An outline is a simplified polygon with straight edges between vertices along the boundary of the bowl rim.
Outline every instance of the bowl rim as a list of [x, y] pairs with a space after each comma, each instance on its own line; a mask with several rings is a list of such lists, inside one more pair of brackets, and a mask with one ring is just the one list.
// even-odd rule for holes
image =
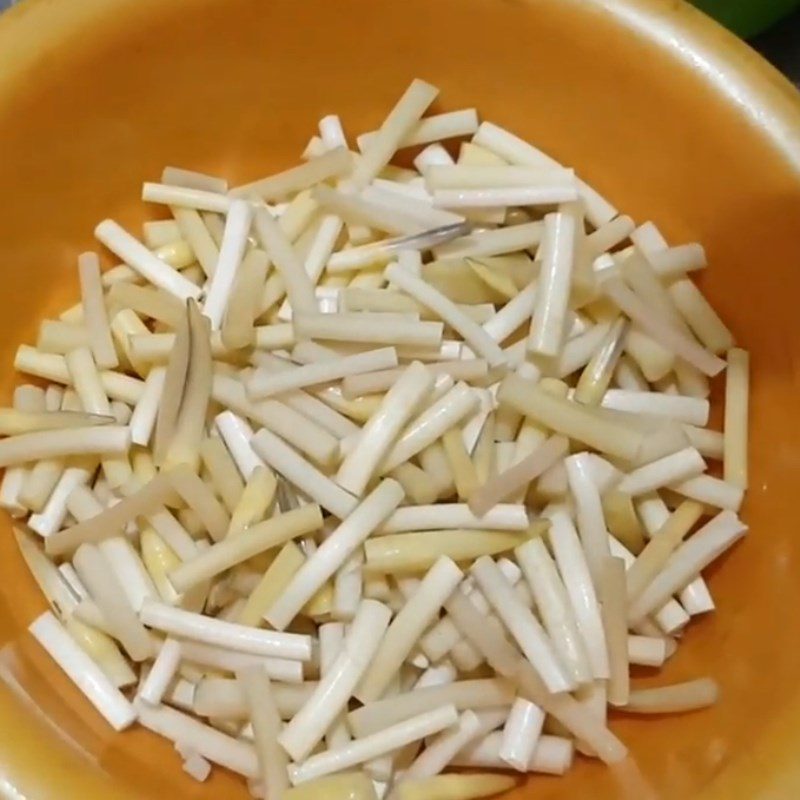
[[[750, 125], [757, 126], [791, 171], [800, 178], [800, 93], [788, 79], [743, 41], [685, 0], [594, 0], [593, 12], [606, 14], [644, 40], [648, 40], [697, 73], [730, 102]], [[165, 0], [25, 0], [0, 15], [0, 109], [20, 91], [25, 77], [37, 68], [53, 47], [90, 26], [126, 27], [136, 20], [165, 10]], [[800, 694], [779, 717], [771, 721], [767, 731], [746, 756], [713, 779], [697, 796], [703, 800], [755, 800], [759, 798], [800, 796], [800, 762], [796, 761], [793, 742], [800, 731]], [[52, 730], [0, 679], [0, 730], [14, 731], [14, 735], [0, 737], [0, 794], [20, 788], [30, 800], [42, 800], [50, 794], [43, 763], [64, 764], [73, 748], [52, 735]], [[68, 784], [61, 787], [60, 796], [91, 800], [109, 797], [109, 779], [97, 770], [71, 770]], [[634, 764], [627, 763], [629, 779], [636, 787], [636, 797], [657, 797], [651, 787], [643, 786]], [[114, 787], [114, 796], [122, 800], [135, 796], [124, 787]], [[192, 5], [205, 0], [170, 0], [171, 4]], [[558, 0], [578, 7], [586, 0]]]

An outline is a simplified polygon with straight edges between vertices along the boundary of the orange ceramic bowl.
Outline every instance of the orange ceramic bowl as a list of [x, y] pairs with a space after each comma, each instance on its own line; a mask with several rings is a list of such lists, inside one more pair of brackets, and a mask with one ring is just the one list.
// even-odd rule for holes
[[[708, 575], [720, 612], [693, 625], [663, 680], [711, 674], [722, 683], [722, 702], [715, 709], [683, 717], [648, 720], [619, 717], [612, 726], [631, 745], [632, 761], [615, 771], [583, 759], [567, 779], [533, 777], [513, 798], [715, 798], [722, 800], [800, 797], [795, 741], [800, 734], [800, 655], [798, 618], [800, 551], [796, 512], [800, 454], [797, 302], [800, 292], [800, 99], [790, 85], [741, 43], [679, 0], [405, 0], [401, 4], [360, 0], [27, 0], [0, 20], [0, 186], [6, 199], [0, 217], [0, 261], [5, 289], [0, 300], [0, 360], [6, 399], [15, 378], [10, 367], [16, 344], [31, 337], [41, 316], [76, 298], [75, 255], [92, 244], [93, 224], [108, 215], [134, 226], [141, 222], [140, 185], [169, 163], [219, 173], [239, 182], [295, 163], [319, 117], [337, 111], [351, 133], [372, 128], [414, 75], [442, 86], [441, 108], [473, 107], [575, 167], [620, 207], [640, 220], [654, 219], [673, 243], [699, 240], [706, 245], [711, 266], [702, 283], [753, 359], [751, 491], [745, 512], [752, 529], [748, 539]], [[115, 735], [24, 632], [44, 605], [3, 521], [0, 539], [0, 794], [33, 800], [245, 797], [239, 780], [218, 770], [206, 786], [186, 778], [170, 745], [142, 730]]]

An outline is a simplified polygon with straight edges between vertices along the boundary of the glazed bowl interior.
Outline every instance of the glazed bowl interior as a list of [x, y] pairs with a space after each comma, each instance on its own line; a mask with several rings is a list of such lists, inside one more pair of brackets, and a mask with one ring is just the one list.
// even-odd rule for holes
[[[0, 23], [0, 184], [6, 197], [0, 219], [0, 253], [4, 291], [0, 299], [0, 353], [5, 401], [16, 379], [10, 366], [17, 343], [30, 340], [41, 317], [76, 299], [75, 254], [91, 246], [95, 222], [109, 216], [134, 228], [144, 220], [139, 186], [169, 164], [224, 174], [235, 183], [293, 165], [323, 114], [340, 113], [350, 134], [373, 128], [413, 76], [441, 86], [440, 110], [471, 106], [573, 166], [623, 210], [641, 221], [653, 218], [672, 243], [703, 241], [711, 263], [702, 285], [753, 359], [751, 490], [744, 512], [751, 526], [750, 537], [707, 576], [719, 611], [693, 625], [676, 657], [656, 683], [712, 674], [722, 685], [722, 702], [714, 709], [683, 717], [640, 720], [617, 715], [612, 726], [632, 747], [633, 761], [616, 771], [582, 759], [567, 779], [533, 777], [512, 797], [567, 798], [798, 797], [791, 744], [800, 732], [800, 652], [796, 611], [800, 590], [795, 486], [800, 469], [800, 429], [796, 415], [800, 348], [795, 315], [800, 284], [800, 104], [789, 85], [742, 45], [689, 6], [667, 0], [535, 0], [407, 0], [397, 3], [260, 0], [29, 0]], [[240, 781], [219, 769], [205, 786], [184, 777], [171, 746], [143, 730], [114, 735], [25, 633], [26, 625], [45, 607], [3, 520], [0, 524], [0, 723], [0, 785], [26, 798], [245, 797]]]

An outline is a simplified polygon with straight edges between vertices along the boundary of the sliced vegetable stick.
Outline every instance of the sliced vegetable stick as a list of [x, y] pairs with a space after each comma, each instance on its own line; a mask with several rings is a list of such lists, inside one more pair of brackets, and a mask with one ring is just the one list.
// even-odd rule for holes
[[245, 485], [227, 448], [220, 438], [206, 437], [200, 447], [200, 455], [203, 465], [207, 471], [216, 490], [229, 512], [233, 513], [240, 501]]
[[381, 795], [377, 794], [373, 782], [365, 772], [346, 772], [341, 774], [329, 776], [290, 788], [284, 796], [284, 800], [337, 800], [337, 798], [345, 797], [349, 800], [380, 800]]
[[256, 629], [172, 607], [156, 601], [148, 600], [143, 604], [140, 616], [144, 624], [173, 635], [249, 654], [303, 661], [311, 660], [311, 640], [309, 636]]
[[692, 243], [669, 248], [655, 252], [648, 252], [647, 257], [653, 268], [665, 283], [685, 277], [686, 273], [705, 268], [707, 261], [704, 247], [697, 243]]
[[305, 189], [330, 178], [342, 176], [350, 172], [353, 162], [352, 156], [346, 147], [337, 147], [305, 163], [268, 177], [230, 189], [230, 194], [235, 197], [246, 197], [256, 196], [266, 200], [278, 200]]
[[28, 626], [31, 633], [59, 666], [115, 730], [122, 730], [130, 726], [136, 719], [136, 712], [124, 695], [113, 685], [100, 668], [73, 640], [52, 612], [46, 611]]
[[107, 311], [103, 299], [103, 288], [101, 284], [99, 259], [95, 253], [87, 252], [80, 255], [78, 259], [78, 268], [81, 287], [81, 296], [84, 313], [84, 325], [86, 326], [93, 355], [98, 367], [102, 369], [112, 369], [117, 367], [119, 362], [111, 336]]
[[[345, 377], [342, 384], [343, 394], [349, 398], [353, 398], [372, 393], [385, 391], [391, 388], [403, 373], [405, 366], [391, 369]], [[488, 370], [486, 361], [481, 359], [472, 359], [468, 360], [448, 361], [427, 364], [426, 368], [434, 377], [444, 373], [456, 380], [471, 381], [479, 380], [487, 375]]]
[[255, 403], [250, 402], [247, 398], [245, 389], [236, 379], [222, 375], [215, 375], [212, 390], [213, 398], [226, 407], [259, 423], [295, 447], [322, 467], [330, 467], [337, 458], [340, 446], [338, 439], [315, 422], [296, 410], [286, 403], [270, 399]]
[[567, 591], [575, 618], [587, 649], [589, 661], [594, 677], [601, 680], [609, 677], [608, 656], [598, 601], [586, 558], [581, 547], [577, 532], [570, 518], [564, 512], [558, 511], [551, 515], [549, 536], [558, 568]]
[[163, 245], [171, 243], [182, 237], [179, 228], [174, 220], [147, 220], [142, 225], [142, 231], [145, 244], [151, 249], [155, 249]]
[[[643, 623], [638, 632], [655, 636], [662, 632], [669, 634], [676, 634], [681, 632], [689, 621], [690, 617], [681, 604], [671, 598], [652, 615], [658, 627], [652, 627]], [[635, 561], [635, 557], [620, 543], [611, 536], [608, 541], [612, 557], [621, 558], [625, 563], [628, 570]]]
[[403, 491], [399, 484], [390, 479], [384, 479], [329, 536], [296, 574], [284, 592], [267, 613], [267, 620], [278, 630], [284, 630], [324, 582], [328, 580], [353, 552], [394, 510], [403, 499]]
[[376, 209], [380, 208], [394, 213], [395, 224], [400, 224], [401, 215], [409, 221], [416, 220], [418, 228], [425, 230], [450, 224], [459, 224], [465, 220], [461, 214], [435, 208], [430, 195], [420, 185], [404, 184], [401, 190], [395, 189], [400, 184], [379, 179], [379, 183], [374, 182], [361, 191], [360, 198], [374, 205]]
[[385, 473], [395, 468], [432, 444], [450, 428], [457, 424], [475, 409], [478, 399], [476, 393], [464, 383], [458, 383], [441, 398], [418, 415], [407, 427], [383, 461], [380, 470]]
[[385, 272], [386, 277], [401, 289], [420, 303], [431, 309], [460, 334], [469, 346], [492, 366], [502, 366], [505, 362], [505, 356], [495, 341], [476, 323], [468, 317], [448, 298], [428, 283], [395, 265], [390, 265]]
[[199, 464], [199, 450], [204, 435], [205, 421], [211, 393], [213, 368], [209, 336], [210, 332], [207, 321], [200, 313], [193, 300], [187, 302], [187, 313], [190, 336], [189, 358], [179, 411], [163, 460], [162, 467], [186, 463], [196, 468]]
[[567, 438], [560, 436], [552, 436], [519, 462], [495, 475], [486, 483], [473, 493], [469, 499], [469, 507], [478, 517], [485, 517], [500, 502], [515, 494], [545, 472], [566, 455], [568, 448]]
[[720, 461], [724, 459], [724, 434], [720, 432], [692, 425], [684, 425], [683, 428], [689, 440], [689, 443], [699, 451], [705, 458]]
[[[562, 776], [571, 768], [574, 758], [574, 746], [571, 739], [547, 735], [543, 735], [539, 740], [525, 772], [541, 773]], [[452, 762], [454, 766], [495, 769], [507, 769], [507, 765], [499, 755], [503, 737], [502, 732], [491, 733], [482, 740], [463, 750]]]
[[[475, 132], [478, 126], [478, 118], [476, 110], [471, 108], [458, 111], [447, 112], [427, 117], [416, 123], [398, 145], [398, 149], [435, 142], [445, 139], [469, 135]], [[373, 143], [378, 131], [364, 132], [356, 138], [359, 149], [363, 152]]]
[[371, 703], [348, 713], [348, 723], [356, 737], [363, 737], [374, 733], [384, 728], [405, 720], [429, 708], [452, 703], [458, 710], [491, 708], [499, 706], [510, 707], [514, 699], [513, 686], [501, 678], [487, 678], [485, 679], [463, 680], [448, 684], [418, 689]]
[[[322, 679], [330, 680], [334, 678], [336, 671], [334, 667], [338, 668], [337, 660], [344, 651], [345, 635], [345, 625], [341, 622], [329, 622], [319, 626], [319, 649], [320, 675]], [[334, 721], [329, 725], [324, 737], [326, 746], [330, 749], [344, 745], [352, 739], [349, 729], [346, 723], [346, 708], [336, 714]], [[354, 618], [357, 610], [361, 603], [360, 596], [356, 603], [356, 609], [350, 617], [351, 622]]]
[[605, 398], [608, 392], [608, 388], [625, 345], [629, 324], [624, 318], [618, 317], [605, 334], [602, 342], [581, 374], [574, 395], [575, 401], [593, 405], [600, 404]]
[[641, 552], [645, 545], [644, 531], [636, 512], [631, 496], [615, 490], [611, 490], [604, 494], [602, 499], [603, 515], [610, 533], [632, 552], [637, 555]]
[[178, 272], [167, 265], [114, 221], [107, 219], [97, 225], [94, 236], [111, 251], [147, 280], [182, 300], [199, 297], [201, 290]]
[[603, 452], [629, 460], [635, 457], [642, 444], [642, 435], [628, 426], [599, 416], [591, 409], [571, 401], [550, 395], [540, 387], [516, 375], [508, 375], [501, 384], [498, 397], [501, 404], [507, 404], [553, 430], [581, 441]]
[[182, 639], [181, 644], [183, 653], [186, 661], [212, 668], [217, 671], [232, 672], [254, 665], [260, 665], [265, 669], [271, 678], [290, 684], [303, 684], [303, 663], [299, 661], [280, 658], [266, 657], [188, 639]]
[[54, 536], [61, 528], [67, 513], [66, 503], [69, 496], [75, 487], [89, 483], [95, 472], [97, 465], [97, 460], [84, 458], [79, 460], [75, 465], [64, 468], [62, 460], [55, 483], [40, 512], [31, 515], [27, 522], [29, 528], [48, 540]]
[[676, 360], [675, 354], [652, 337], [643, 332], [641, 328], [634, 322], [631, 326], [626, 339], [625, 349], [635, 364], [639, 367], [643, 377], [652, 382], [661, 380], [668, 376], [675, 366]]
[[[454, 479], [443, 447], [440, 442], [435, 442], [419, 452], [419, 462], [436, 497], [443, 496], [449, 496], [455, 489]], [[403, 468], [402, 463], [399, 468]]]
[[538, 185], [495, 187], [433, 189], [434, 207], [448, 209], [480, 209], [505, 208], [512, 206], [538, 206], [575, 201], [578, 195], [576, 187], [572, 183], [555, 181]]
[[438, 94], [438, 89], [416, 78], [410, 85], [386, 118], [367, 146], [361, 158], [356, 164], [348, 182], [357, 189], [367, 186], [389, 162], [400, 145], [418, 124], [422, 115]]
[[642, 414], [648, 414], [667, 417], [689, 425], [703, 426], [707, 424], [710, 410], [710, 404], [706, 399], [635, 390], [608, 389], [603, 396], [602, 403], [603, 407], [623, 411]]
[[492, 530], [523, 531], [528, 529], [529, 524], [527, 511], [523, 505], [502, 504], [496, 505], [483, 517], [478, 517], [472, 512], [467, 504], [444, 504], [409, 506], [401, 508], [394, 512], [382, 527], [380, 533], [400, 533], [409, 531], [442, 530], [449, 528], [488, 528]]
[[294, 312], [312, 313], [318, 311], [312, 282], [287, 235], [281, 226], [267, 209], [262, 207], [255, 210], [255, 228], [263, 246], [270, 258], [275, 264], [286, 287], [286, 292]]
[[232, 200], [227, 194], [203, 189], [183, 186], [170, 185], [163, 183], [145, 182], [142, 187], [141, 200], [146, 202], [190, 208], [203, 211], [208, 211], [227, 214], [232, 206]]
[[501, 759], [518, 772], [526, 772], [530, 763], [541, 735], [545, 716], [542, 710], [535, 704], [524, 698], [516, 698], [503, 729], [503, 738], [499, 754]]
[[714, 353], [722, 353], [732, 348], [734, 341], [732, 335], [695, 283], [685, 278], [673, 283], [668, 290], [670, 296], [688, 325], [703, 345]]
[[250, 594], [245, 605], [241, 610], [237, 621], [241, 624], [257, 627], [266, 612], [303, 564], [305, 559], [297, 545], [290, 541], [285, 544]]
[[170, 575], [170, 580], [178, 592], [183, 592], [266, 550], [283, 544], [288, 540], [314, 531], [322, 525], [322, 518], [319, 506], [311, 504], [290, 511], [228, 536], [179, 566]]
[[630, 602], [637, 598], [656, 577], [664, 567], [671, 554], [678, 548], [693, 526], [702, 516], [704, 509], [702, 504], [692, 501], [684, 501], [654, 535], [627, 572], [627, 594]]
[[198, 517], [202, 525], [206, 529], [213, 540], [218, 541], [225, 537], [229, 524], [229, 517], [224, 507], [216, 498], [206, 483], [183, 464], [179, 464], [174, 468], [169, 470], [170, 479], [173, 487], [183, 500]]
[[259, 299], [258, 294], [265, 281], [269, 262], [267, 254], [263, 250], [254, 249], [245, 254], [235, 280], [221, 327], [221, 339], [224, 346], [232, 351], [250, 346], [256, 342], [256, 333], [255, 320], [258, 314]]
[[624, 706], [628, 703], [630, 690], [628, 651], [626, 578], [626, 570], [624, 561], [618, 558], [608, 557], [603, 564], [600, 583], [600, 591], [602, 615], [609, 656], [610, 678], [607, 687], [608, 703], [614, 706]]
[[458, 584], [464, 575], [450, 559], [443, 557], [436, 562], [419, 585], [417, 590], [394, 619], [369, 666], [355, 694], [360, 701], [365, 703], [379, 699], [425, 629], [435, 618], [448, 595]]
[[628, 635], [628, 660], [630, 664], [642, 666], [661, 667], [674, 651], [675, 645], [673, 640], [663, 637], [651, 637], [635, 635]]
[[447, 458], [459, 498], [463, 500], [469, 499], [478, 487], [478, 477], [465, 444], [462, 430], [456, 427], [449, 430], [442, 436], [442, 445]]
[[275, 497], [277, 486], [277, 480], [273, 472], [264, 465], [256, 468], [250, 476], [238, 502], [231, 516], [231, 522], [228, 532], [228, 537], [238, 534], [253, 526], [264, 519]]
[[[559, 167], [559, 163], [533, 146], [507, 131], [489, 122], [482, 122], [473, 138], [473, 142], [500, 156], [509, 163], [526, 166]], [[592, 187], [578, 179], [580, 196], [585, 205], [588, 219], [596, 229], [618, 215], [616, 209]]]
[[289, 786], [287, 770], [288, 758], [278, 743], [277, 738], [281, 728], [281, 721], [269, 677], [263, 667], [253, 666], [237, 672], [237, 681], [240, 685], [250, 711], [250, 717], [253, 729], [261, 782], [266, 796], [280, 799], [285, 793]]
[[139, 621], [126, 596], [119, 592], [116, 579], [107, 558], [95, 545], [84, 543], [77, 550], [73, 559], [74, 567], [93, 598], [99, 605], [104, 617], [127, 653], [135, 661], [143, 661], [151, 656], [152, 646], [149, 634]]
[[39, 327], [36, 347], [41, 351], [63, 355], [76, 347], [89, 346], [90, 342], [88, 330], [83, 324], [66, 323], [59, 320], [44, 320]]
[[710, 678], [702, 678], [696, 680], [657, 688], [635, 689], [631, 691], [628, 703], [624, 708], [625, 712], [646, 714], [681, 713], [701, 709], [715, 704], [719, 698], [719, 687], [716, 681]]
[[388, 347], [343, 357], [339, 359], [309, 364], [280, 372], [265, 370], [263, 367], [254, 373], [247, 383], [248, 392], [253, 399], [261, 399], [269, 396], [336, 380], [343, 377], [397, 366], [397, 354], [394, 348]]
[[405, 780], [396, 788], [397, 800], [470, 800], [492, 796], [509, 791], [515, 786], [515, 780], [512, 776], [491, 774], [473, 774], [466, 775], [448, 774], [421, 779]]
[[149, 707], [144, 704], [137, 704], [138, 721], [146, 728], [174, 742], [179, 742], [210, 761], [247, 777], [256, 777], [258, 773], [257, 756], [252, 745], [228, 735], [199, 721], [193, 717], [163, 705], [156, 707]]
[[459, 217], [447, 215], [445, 219], [438, 219], [431, 208], [427, 222], [415, 207], [415, 213], [410, 213], [405, 209], [401, 209], [378, 202], [365, 191], [360, 194], [338, 191], [321, 183], [313, 190], [312, 195], [327, 212], [336, 214], [343, 218], [348, 224], [367, 227], [371, 229], [397, 235], [414, 235], [425, 229], [439, 225], [457, 223], [461, 221]]
[[174, 500], [174, 491], [172, 483], [173, 470], [162, 473], [140, 489], [95, 517], [47, 537], [46, 548], [49, 555], [60, 555], [75, 549], [83, 542], [99, 541], [120, 531], [129, 522], [139, 516], [145, 516], [156, 511], [165, 503]]
[[342, 710], [346, 709], [348, 701], [379, 647], [391, 615], [390, 609], [374, 600], [363, 600], [360, 606], [341, 652], [327, 675], [323, 676], [308, 701], [279, 735], [278, 741], [295, 760], [302, 760], [308, 756]]
[[565, 464], [570, 492], [573, 500], [580, 539], [595, 588], [599, 590], [603, 564], [609, 555], [608, 546], [608, 533], [603, 514], [600, 493], [592, 477], [591, 461], [588, 454], [579, 453], [565, 459]]
[[374, 734], [354, 741], [341, 748], [312, 756], [300, 765], [294, 765], [289, 767], [290, 779], [295, 784], [302, 783], [328, 773], [345, 769], [365, 762], [398, 749], [406, 745], [437, 733], [454, 724], [459, 718], [454, 706], [444, 706], [433, 710], [425, 712]]
[[166, 602], [172, 604], [177, 601], [178, 596], [168, 579], [168, 572], [180, 563], [180, 559], [176, 553], [152, 527], [146, 526], [141, 529], [140, 536], [140, 547], [142, 560], [150, 577], [157, 589], [159, 597]]
[[226, 411], [216, 416], [214, 422], [216, 428], [227, 447], [242, 477], [247, 479], [258, 466], [264, 465], [263, 461], [255, 452], [251, 446], [250, 442], [253, 437], [253, 431], [246, 421], [229, 411]]
[[728, 368], [726, 376], [724, 436], [724, 478], [727, 483], [746, 489], [748, 484], [748, 425], [749, 403], [749, 354], [745, 350], [735, 348], [728, 350]]
[[98, 545], [100, 551], [105, 557], [111, 566], [112, 571], [134, 611], [138, 613], [145, 599], [158, 599], [158, 593], [138, 553], [129, 540], [121, 536], [117, 536], [105, 540]]
[[408, 345], [424, 347], [435, 347], [441, 344], [444, 327], [441, 322], [422, 322], [411, 319], [397, 319], [390, 315], [381, 313], [354, 312], [333, 314], [295, 314], [293, 318], [296, 334], [300, 338], [324, 339], [329, 341], [360, 342], [375, 344], [398, 345]]
[[194, 209], [171, 206], [170, 210], [180, 231], [181, 235], [189, 245], [206, 276], [211, 277], [216, 267], [219, 257], [218, 247], [199, 213]]
[[470, 709], [461, 714], [456, 725], [449, 729], [444, 731], [428, 741], [425, 749], [413, 762], [404, 773], [403, 780], [418, 780], [425, 777], [431, 777], [438, 774], [445, 768], [461, 749], [467, 746], [478, 738], [481, 732], [480, 720]]
[[669, 488], [681, 495], [717, 508], [738, 511], [742, 504], [744, 491], [741, 487], [733, 485], [710, 475], [706, 474], [671, 484]]
[[[225, 224], [225, 231], [219, 252], [219, 258], [213, 274], [210, 278], [203, 307], [203, 314], [211, 321], [211, 330], [219, 330], [231, 297], [236, 276], [241, 264], [247, 244], [249, 231], [254, 219], [254, 213], [251, 204], [241, 200], [232, 200]], [[264, 208], [263, 213], [270, 214]]]
[[485, 556], [478, 559], [472, 567], [471, 572], [486, 597], [519, 647], [537, 671], [549, 691], [555, 693], [570, 690], [575, 687], [559, 660], [547, 635], [530, 610], [520, 602], [507, 581], [491, 558]]
[[136, 676], [129, 664], [112, 638], [102, 631], [82, 623], [74, 614], [64, 620], [64, 626], [69, 634], [102, 670], [115, 687], [121, 688], [133, 685], [137, 680]]
[[594, 258], [615, 247], [627, 239], [635, 228], [635, 224], [629, 216], [620, 215], [591, 233], [586, 238], [584, 247], [587, 257]]
[[[50, 470], [53, 474], [53, 478], [49, 480], [42, 501], [37, 500], [36, 509], [26, 501], [26, 496], [31, 494], [30, 488], [26, 493], [26, 485], [34, 489], [39, 478], [34, 474], [38, 466], [40, 473], [42, 468], [37, 464], [30, 468], [22, 465], [7, 468], [0, 484], [0, 506], [7, 510], [10, 515], [15, 518], [27, 516], [29, 510], [39, 511], [62, 470]], [[46, 392], [41, 388], [26, 384], [16, 387], [14, 391], [14, 410], [24, 414], [30, 413], [39, 414], [47, 411]], [[60, 465], [60, 460], [41, 462], [45, 465]], [[57, 408], [61, 405], [59, 400]]]
[[563, 213], [547, 214], [544, 219], [544, 234], [541, 251], [542, 265], [527, 347], [529, 352], [556, 357], [562, 347], [574, 256], [575, 227], [573, 217]]
[[78, 427], [53, 431], [42, 431], [9, 437], [0, 441], [0, 467], [45, 459], [84, 454], [116, 454], [128, 452], [130, 444], [130, 435], [127, 426], [105, 425], [101, 426]]
[[115, 306], [131, 309], [138, 314], [164, 323], [170, 327], [177, 327], [185, 314], [184, 306], [181, 301], [174, 296], [161, 290], [126, 282], [117, 284], [111, 287], [108, 294], [109, 301], [113, 302]]
[[331, 275], [369, 267], [382, 266], [391, 260], [394, 255], [405, 250], [419, 251], [433, 248], [437, 245], [452, 240], [470, 231], [472, 225], [466, 222], [444, 226], [409, 236], [399, 237], [345, 249], [331, 255], [326, 265], [327, 272]]
[[433, 388], [433, 376], [420, 362], [414, 362], [407, 368], [394, 386], [387, 392], [377, 413], [371, 417], [360, 433], [357, 444], [342, 462], [336, 476], [336, 481], [346, 489], [356, 495], [363, 493], [371, 478], [404, 427], [417, 410], [420, 404]]
[[664, 568], [628, 608], [629, 621], [635, 623], [668, 600], [672, 594], [685, 586], [713, 561], [745, 535], [747, 528], [736, 516], [733, 512], [725, 510], [721, 512], [675, 551]]
[[[560, 168], [545, 168], [502, 165], [465, 165], [461, 162], [457, 165], [434, 165], [424, 170], [425, 184], [432, 189], [450, 189], [467, 188], [471, 189], [513, 187], [544, 186], [556, 183], [568, 183], [575, 177], [571, 170]], [[523, 202], [513, 205], [525, 205]]]
[[664, 346], [709, 376], [714, 376], [724, 369], [726, 363], [700, 346], [681, 331], [673, 326], [672, 322], [658, 310], [646, 304], [636, 295], [618, 278], [612, 278], [603, 283], [603, 291], [615, 304], [647, 333]]
[[69, 411], [24, 411], [13, 408], [0, 408], [0, 436], [10, 436], [41, 431], [47, 431], [108, 424], [114, 421], [113, 416]]
[[545, 524], [535, 525], [526, 532], [515, 532], [476, 530], [442, 530], [388, 535], [369, 540], [365, 545], [366, 559], [365, 568], [372, 572], [391, 573], [405, 573], [426, 570], [441, 556], [447, 556], [457, 562], [470, 561], [483, 555], [493, 555], [512, 549], [543, 530]]
[[266, 429], [262, 429], [252, 438], [251, 443], [256, 453], [260, 456], [278, 473], [324, 508], [340, 519], [345, 519], [353, 510], [357, 504], [356, 498], [314, 467], [279, 438]]
[[596, 717], [587, 713], [569, 694], [549, 695], [532, 666], [519, 656], [518, 652], [500, 633], [483, 623], [483, 618], [463, 592], [455, 591], [448, 600], [446, 607], [463, 634], [483, 653], [489, 663], [497, 672], [518, 683], [520, 694], [538, 705], [581, 739], [587, 742], [606, 763], [615, 763], [624, 759], [627, 753], [625, 746]]
[[[241, 687], [235, 679], [211, 677], [206, 677], [198, 683], [192, 708], [199, 716], [225, 718], [234, 720], [245, 719], [250, 715]], [[281, 719], [291, 719], [302, 707], [311, 695], [317, 684], [313, 682], [297, 683], [276, 683], [271, 687]]]
[[159, 706], [170, 683], [173, 679], [177, 671], [181, 657], [181, 647], [178, 641], [168, 638], [161, 647], [151, 669], [139, 690], [137, 697], [141, 702], [153, 706]]
[[681, 482], [697, 476], [705, 470], [706, 465], [702, 457], [696, 449], [690, 447], [657, 460], [638, 468], [624, 477], [618, 486], [619, 490], [633, 496], [647, 493], [677, 482]]
[[585, 645], [576, 621], [567, 592], [554, 562], [541, 538], [532, 538], [515, 550], [517, 560], [532, 590], [539, 614], [562, 664], [576, 684], [587, 684], [592, 676]]

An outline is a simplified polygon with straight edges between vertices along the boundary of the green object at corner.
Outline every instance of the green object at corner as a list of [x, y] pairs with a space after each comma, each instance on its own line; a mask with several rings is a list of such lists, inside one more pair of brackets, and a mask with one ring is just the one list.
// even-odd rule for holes
[[748, 38], [765, 30], [800, 6], [800, 0], [692, 0], [694, 4], [743, 38]]

